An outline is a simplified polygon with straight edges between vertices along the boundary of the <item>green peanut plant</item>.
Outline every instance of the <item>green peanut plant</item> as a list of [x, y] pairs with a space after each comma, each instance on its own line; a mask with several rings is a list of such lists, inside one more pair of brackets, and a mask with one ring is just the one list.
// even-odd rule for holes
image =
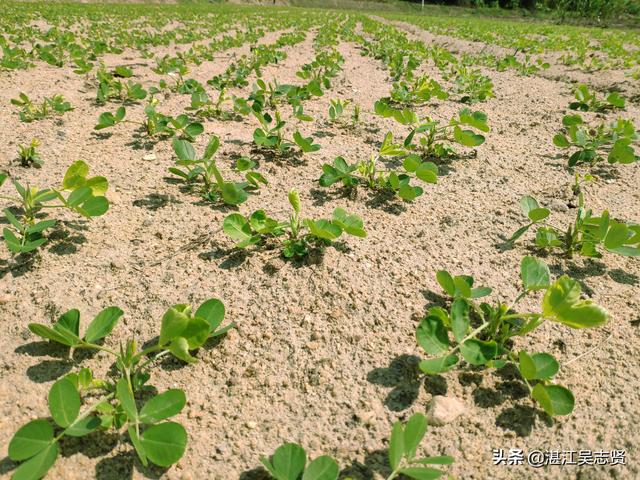
[[129, 78], [134, 74], [128, 67], [120, 66], [116, 67], [113, 72], [108, 72], [102, 64], [96, 72], [96, 78], [98, 82], [96, 101], [99, 105], [103, 105], [110, 100], [114, 100], [123, 103], [134, 103], [144, 100], [147, 96], [147, 91], [138, 83], [134, 83], [129, 80], [125, 83], [118, 78]]
[[[476, 130], [485, 133], [491, 130], [487, 124], [487, 116], [483, 112], [470, 110], [466, 108], [461, 110], [457, 118], [452, 118], [448, 124], [441, 126], [439, 121], [427, 117], [420, 119], [414, 111], [408, 108], [398, 109], [392, 107], [383, 101], [377, 101], [374, 107], [375, 113], [384, 118], [392, 118], [401, 124], [411, 127], [411, 131], [404, 140], [404, 147], [409, 150], [418, 152], [424, 158], [449, 158], [458, 156], [460, 154], [449, 144], [454, 143], [466, 147], [474, 147], [485, 143], [485, 138], [482, 134], [476, 133]], [[462, 128], [466, 126], [473, 129]]]
[[18, 98], [11, 100], [11, 104], [15, 105], [21, 108], [19, 115], [22, 122], [29, 123], [38, 120], [49, 118], [55, 115], [63, 116], [66, 112], [73, 110], [73, 108], [69, 102], [67, 102], [61, 94], [57, 94], [52, 97], [45, 97], [40, 105], [36, 105], [25, 93], [20, 93]]
[[573, 110], [586, 111], [604, 112], [608, 110], [623, 109], [625, 108], [625, 98], [615, 91], [608, 94], [604, 100], [599, 99], [595, 92], [591, 92], [587, 86], [583, 84], [579, 84], [575, 89], [574, 93], [576, 101], [570, 103], [569, 108]]
[[[391, 472], [385, 480], [393, 480], [402, 476], [418, 480], [434, 480], [444, 475], [444, 471], [425, 465], [450, 465], [455, 460], [450, 456], [445, 455], [441, 456], [417, 457], [417, 450], [426, 433], [428, 425], [425, 416], [420, 413], [416, 413], [410, 417], [404, 426], [400, 420], [393, 425], [389, 443], [388, 455]], [[326, 455], [320, 456], [307, 463], [307, 453], [300, 445], [293, 443], [286, 443], [277, 448], [271, 458], [261, 457], [261, 462], [271, 477], [276, 480], [337, 480], [340, 474], [340, 467], [332, 457]]]
[[438, 82], [426, 76], [419, 76], [408, 81], [402, 80], [394, 83], [390, 96], [390, 100], [395, 103], [403, 105], [419, 105], [427, 102], [434, 98], [441, 100], [445, 100], [450, 96]]
[[248, 218], [238, 213], [229, 214], [223, 221], [223, 231], [236, 242], [236, 248], [244, 249], [252, 245], [264, 244], [268, 240], [276, 240], [280, 242], [282, 254], [286, 258], [301, 258], [309, 254], [312, 249], [319, 249], [330, 244], [344, 233], [362, 238], [367, 236], [362, 219], [356, 215], [350, 214], [340, 207], [335, 209], [331, 220], [322, 219], [316, 220], [301, 217], [301, 205], [299, 195], [296, 190], [291, 190], [288, 195], [289, 202], [293, 211], [287, 221], [279, 221], [267, 216], [264, 210], [258, 210], [252, 213]]
[[150, 463], [166, 468], [178, 461], [185, 452], [188, 436], [184, 427], [179, 423], [166, 420], [181, 412], [186, 403], [185, 392], [180, 389], [172, 389], [150, 397], [156, 389], [149, 382], [154, 362], [169, 354], [186, 363], [194, 363], [198, 360], [190, 353], [200, 348], [210, 339], [225, 334], [234, 324], [221, 327], [225, 312], [224, 306], [219, 299], [206, 300], [194, 313], [186, 304], [175, 305], [168, 309], [162, 318], [159, 337], [156, 344], [139, 351], [135, 338], [129, 339], [116, 350], [104, 345], [104, 340], [114, 329], [124, 312], [116, 307], [104, 308], [88, 325], [82, 336], [80, 332], [80, 312], [74, 308], [63, 314], [52, 327], [36, 323], [29, 323], [29, 330], [37, 336], [73, 350], [101, 351], [113, 357], [115, 374], [106, 379], [96, 379], [89, 368], [82, 368], [76, 373], [70, 373], [54, 383], [49, 391], [48, 403], [52, 421], [45, 419], [33, 420], [18, 429], [9, 443], [8, 452], [10, 459], [20, 464], [13, 474], [12, 480], [38, 479], [44, 476], [57, 459], [60, 449], [59, 441], [65, 437], [82, 437], [97, 431], [125, 431], [142, 464], [146, 466]]
[[[173, 148], [177, 158], [176, 163], [177, 167], [168, 168], [170, 172], [192, 185], [199, 181], [201, 185], [201, 196], [209, 201], [215, 202], [220, 200], [229, 205], [237, 205], [246, 201], [248, 197], [248, 192], [259, 189], [261, 184], [267, 184], [267, 180], [257, 171], [248, 171], [245, 176], [246, 182], [237, 183], [225, 181], [216, 163], [214, 156], [218, 149], [220, 144], [219, 138], [214, 135], [210, 139], [201, 158], [199, 158], [192, 144], [185, 140], [174, 138], [173, 143]], [[236, 164], [236, 171], [246, 171], [256, 165], [248, 158], [240, 158]]]
[[600, 216], [594, 216], [592, 210], [584, 208], [583, 200], [580, 196], [580, 204], [574, 222], [565, 228], [558, 228], [548, 224], [547, 219], [550, 215], [550, 210], [541, 207], [536, 199], [530, 196], [525, 196], [519, 201], [523, 212], [528, 218], [529, 223], [520, 228], [509, 238], [508, 243], [512, 244], [523, 235], [532, 227], [537, 227], [534, 243], [535, 247], [541, 249], [560, 249], [568, 258], [572, 258], [575, 253], [588, 257], [602, 258], [602, 254], [598, 251], [599, 246], [610, 252], [625, 256], [640, 256], [640, 225], [622, 222], [611, 219], [608, 211], [604, 210]]
[[470, 104], [479, 102], [483, 102], [495, 96], [493, 89], [493, 83], [490, 78], [482, 74], [479, 69], [469, 69], [466, 65], [461, 65], [456, 68], [455, 85], [455, 92], [461, 94], [460, 102]]
[[[428, 375], [440, 374], [448, 371], [460, 362], [460, 357], [470, 365], [500, 368], [511, 362], [517, 367], [534, 400], [551, 416], [571, 414], [575, 401], [571, 390], [552, 382], [561, 367], [554, 357], [547, 353], [530, 353], [525, 350], [514, 352], [512, 339], [526, 335], [548, 320], [576, 329], [593, 328], [603, 325], [609, 320], [609, 314], [604, 308], [589, 300], [580, 299], [581, 285], [564, 274], [552, 283], [548, 266], [541, 260], [529, 256], [522, 259], [520, 271], [523, 289], [511, 305], [500, 301], [493, 305], [485, 302], [478, 304], [475, 300], [489, 294], [492, 290], [485, 287], [473, 288], [474, 280], [469, 275], [453, 276], [444, 270], [437, 272], [437, 280], [447, 294], [453, 299], [449, 310], [439, 307], [432, 307], [416, 329], [417, 343], [430, 355], [436, 357], [420, 361], [419, 370]], [[535, 292], [543, 292], [540, 311], [531, 313], [520, 313], [514, 310], [521, 299]]]
[[257, 118], [261, 126], [260, 128], [256, 128], [253, 134], [254, 143], [259, 147], [270, 150], [279, 155], [283, 155], [289, 153], [296, 144], [303, 153], [309, 153], [317, 151], [321, 148], [319, 144], [313, 143], [313, 138], [309, 137], [305, 137], [297, 130], [293, 135], [292, 141], [285, 138], [283, 130], [286, 124], [278, 110], [276, 110], [273, 117], [267, 112], [263, 113], [258, 111], [252, 110], [253, 115]]
[[386, 480], [392, 480], [404, 476], [417, 480], [432, 479], [440, 478], [445, 472], [436, 468], [428, 467], [424, 465], [450, 465], [455, 460], [449, 455], [422, 457], [416, 457], [417, 449], [427, 432], [427, 419], [420, 413], [414, 413], [404, 425], [398, 421], [393, 425], [388, 449], [389, 461], [392, 471]]
[[300, 445], [292, 443], [285, 443], [276, 449], [271, 458], [261, 457], [260, 461], [268, 472], [270, 476], [276, 480], [337, 480], [340, 472], [337, 462], [331, 457], [326, 455], [320, 456], [307, 463], [307, 453]]
[[[4, 210], [4, 215], [10, 226], [3, 229], [3, 236], [8, 249], [15, 254], [32, 252], [47, 242], [44, 231], [56, 225], [57, 221], [53, 219], [45, 219], [47, 210], [63, 208], [74, 212], [86, 218], [96, 217], [105, 214], [109, 207], [109, 203], [104, 195], [108, 188], [108, 182], [106, 178], [98, 176], [94, 177], [88, 177], [89, 167], [84, 161], [77, 161], [68, 168], [64, 176], [61, 187], [42, 189], [28, 185], [24, 186], [14, 179], [11, 180], [18, 196], [0, 195], [0, 199], [11, 201], [19, 206], [21, 214], [15, 214], [8, 208]], [[8, 174], [0, 173], [0, 188], [8, 178]], [[63, 195], [68, 192], [67, 196]]]
[[[391, 132], [386, 135], [377, 155], [372, 155], [369, 160], [365, 160], [349, 165], [343, 157], [336, 157], [332, 164], [326, 164], [322, 166], [323, 173], [319, 180], [321, 186], [328, 187], [340, 181], [344, 187], [353, 188], [362, 185], [374, 190], [387, 191], [399, 196], [403, 201], [411, 201], [423, 194], [423, 188], [411, 185], [412, 180], [418, 179], [424, 182], [433, 184], [437, 183], [438, 167], [432, 162], [424, 162], [419, 155], [413, 154], [406, 155], [407, 151], [400, 145], [394, 144]], [[401, 168], [392, 168], [386, 169], [380, 165], [383, 158], [387, 156], [391, 157], [405, 155]]]
[[619, 119], [606, 126], [605, 122], [596, 127], [589, 127], [579, 114], [564, 116], [562, 122], [564, 127], [564, 131], [555, 135], [553, 139], [554, 145], [565, 150], [572, 149], [573, 151], [568, 160], [568, 166], [572, 167], [582, 164], [592, 166], [606, 158], [609, 164], [630, 164], [639, 160], [640, 156], [636, 155], [635, 146], [640, 140], [640, 133], [637, 132], [633, 122], [629, 120]]
[[150, 137], [159, 137], [170, 138], [176, 136], [180, 136], [190, 141], [192, 141], [205, 130], [203, 126], [200, 122], [191, 122], [186, 114], [182, 114], [175, 117], [168, 115], [164, 115], [156, 110], [157, 102], [154, 101], [145, 107], [144, 111], [145, 115], [145, 119], [140, 122], [125, 119], [126, 115], [126, 110], [124, 106], [119, 107], [115, 113], [105, 112], [99, 115], [98, 122], [94, 127], [94, 130], [101, 130], [112, 127], [120, 123], [129, 123], [139, 125], [144, 133]]
[[28, 167], [33, 166], [37, 168], [41, 168], [44, 164], [39, 152], [38, 152], [36, 148], [40, 146], [40, 142], [36, 139], [32, 139], [29, 145], [18, 145], [18, 157], [20, 164], [24, 167]]

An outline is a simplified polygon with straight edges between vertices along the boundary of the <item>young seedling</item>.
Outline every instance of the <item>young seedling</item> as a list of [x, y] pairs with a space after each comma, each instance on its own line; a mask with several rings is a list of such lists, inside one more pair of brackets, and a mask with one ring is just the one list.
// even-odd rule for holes
[[[245, 176], [246, 182], [237, 183], [225, 181], [222, 176], [214, 158], [220, 144], [218, 136], [211, 136], [202, 158], [198, 158], [192, 143], [174, 138], [173, 143], [173, 149], [178, 159], [175, 163], [179, 166], [169, 168], [170, 172], [180, 177], [190, 184], [198, 182], [202, 184], [200, 191], [203, 197], [208, 200], [214, 202], [221, 200], [225, 203], [231, 205], [238, 205], [247, 200], [249, 191], [259, 189], [261, 184], [267, 184], [266, 179], [259, 173], [255, 171], [248, 171]], [[249, 159], [243, 158], [237, 161], [235, 171], [242, 172], [252, 169], [256, 164]]]
[[460, 102], [472, 104], [478, 102], [483, 102], [495, 96], [493, 90], [493, 83], [490, 78], [482, 74], [479, 69], [470, 69], [464, 65], [459, 65], [455, 71], [455, 92], [462, 95]]
[[442, 100], [448, 99], [449, 95], [438, 82], [426, 76], [420, 76], [408, 82], [404, 80], [394, 83], [390, 98], [391, 101], [402, 105], [420, 105], [430, 101], [433, 97]]
[[[420, 120], [414, 111], [408, 108], [402, 110], [393, 108], [383, 101], [376, 101], [375, 106], [375, 113], [385, 118], [393, 118], [400, 124], [410, 126], [411, 131], [404, 141], [404, 148], [417, 152], [424, 158], [440, 158], [455, 157], [460, 154], [449, 144], [455, 143], [465, 147], [474, 147], [485, 143], [485, 137], [474, 130], [487, 133], [490, 129], [486, 122], [487, 118], [486, 114], [478, 111], [473, 112], [466, 108], [461, 110], [457, 118], [452, 118], [448, 124], [441, 126], [439, 121], [426, 117]], [[473, 129], [463, 129], [467, 126]]]
[[[411, 185], [411, 181], [416, 179], [433, 184], [437, 183], [438, 168], [434, 163], [422, 161], [419, 155], [407, 153], [403, 146], [393, 143], [393, 138], [391, 132], [386, 135], [377, 155], [372, 155], [369, 160], [362, 160], [358, 163], [348, 164], [343, 157], [336, 157], [332, 165], [328, 164], [322, 165], [323, 173], [319, 180], [321, 186], [328, 187], [340, 181], [344, 187], [354, 188], [361, 184], [371, 189], [391, 192], [406, 201], [411, 201], [423, 194], [423, 188]], [[393, 157], [396, 156], [405, 156], [401, 168], [386, 168], [381, 164], [384, 157]]]
[[144, 108], [145, 118], [142, 122], [133, 121], [125, 119], [126, 115], [126, 110], [123, 106], [118, 108], [114, 114], [110, 112], [105, 112], [99, 115], [98, 123], [94, 126], [94, 130], [101, 130], [112, 127], [120, 123], [127, 123], [139, 125], [144, 132], [150, 137], [158, 137], [169, 138], [177, 135], [192, 141], [205, 130], [203, 126], [200, 122], [190, 122], [189, 117], [185, 114], [178, 115], [177, 117], [168, 116], [156, 111], [155, 107], [156, 103], [152, 102]]
[[57, 115], [61, 116], [67, 112], [74, 109], [69, 102], [65, 101], [63, 96], [59, 94], [55, 95], [51, 98], [45, 97], [40, 105], [34, 104], [26, 94], [20, 93], [18, 98], [10, 100], [12, 104], [21, 107], [19, 114], [21, 121], [29, 123], [35, 120], [40, 120]]
[[109, 307], [101, 311], [88, 325], [83, 336], [80, 332], [80, 312], [76, 309], [65, 312], [52, 327], [36, 323], [29, 323], [29, 330], [37, 336], [73, 350], [101, 351], [113, 357], [114, 374], [105, 379], [96, 379], [89, 368], [82, 368], [76, 373], [70, 373], [54, 383], [48, 395], [49, 409], [53, 422], [47, 419], [33, 420], [18, 429], [9, 443], [8, 454], [10, 459], [20, 464], [13, 474], [13, 480], [36, 479], [42, 478], [55, 462], [60, 450], [60, 441], [65, 437], [82, 437], [98, 431], [125, 431], [142, 464], [146, 466], [150, 463], [167, 468], [181, 459], [187, 446], [187, 432], [181, 424], [166, 420], [180, 413], [186, 404], [185, 392], [180, 389], [171, 389], [159, 394], [154, 393], [156, 389], [149, 382], [154, 363], [169, 354], [184, 362], [194, 363], [198, 360], [190, 353], [201, 347], [210, 339], [226, 333], [234, 324], [221, 327], [224, 316], [224, 305], [216, 298], [204, 302], [194, 313], [189, 305], [179, 304], [169, 308], [163, 317], [157, 343], [139, 351], [136, 340], [131, 338], [116, 349], [104, 344], [104, 340], [114, 329], [124, 312], [116, 307]]
[[332, 99], [330, 101], [330, 105], [328, 113], [329, 115], [329, 122], [334, 123], [340, 119], [344, 113], [346, 108], [351, 102], [350, 100]]
[[18, 155], [20, 162], [23, 167], [28, 167], [33, 166], [39, 169], [45, 163], [41, 158], [37, 148], [40, 144], [37, 139], [33, 139], [28, 146], [24, 145], [19, 145], [18, 150]]
[[536, 199], [530, 196], [524, 196], [520, 201], [521, 208], [529, 220], [528, 224], [518, 229], [507, 242], [513, 243], [533, 227], [537, 227], [534, 244], [537, 249], [560, 249], [568, 258], [572, 258], [575, 253], [589, 257], [602, 258], [598, 248], [602, 247], [609, 252], [625, 256], [640, 256], [640, 225], [621, 222], [611, 219], [608, 211], [604, 210], [600, 216], [594, 216], [591, 210], [584, 208], [582, 196], [574, 223], [565, 228], [561, 229], [548, 223], [547, 219], [550, 215], [550, 210], [541, 207]]
[[579, 114], [564, 116], [563, 120], [564, 132], [556, 134], [553, 139], [553, 144], [562, 149], [573, 149], [574, 151], [570, 156], [568, 162], [569, 168], [581, 164], [592, 166], [606, 158], [609, 164], [630, 164], [639, 160], [640, 156], [636, 155], [635, 146], [640, 140], [640, 134], [636, 130], [633, 122], [629, 120], [619, 119], [608, 125], [603, 123], [596, 127], [589, 127]]
[[276, 449], [274, 453], [270, 458], [264, 457], [259, 458], [261, 462], [268, 472], [271, 477], [276, 480], [337, 480], [340, 473], [339, 467], [335, 460], [329, 456], [324, 455], [318, 457], [307, 463], [307, 453], [300, 445], [292, 443], [285, 443]]
[[[4, 210], [4, 215], [10, 226], [3, 229], [3, 236], [8, 249], [15, 254], [32, 252], [47, 242], [44, 232], [55, 225], [58, 221], [51, 219], [46, 219], [46, 212], [50, 209], [64, 208], [74, 212], [86, 218], [101, 216], [108, 210], [109, 204], [104, 195], [108, 188], [108, 183], [105, 177], [88, 177], [89, 167], [84, 161], [77, 161], [70, 166], [65, 174], [61, 188], [53, 188], [41, 189], [27, 185], [23, 186], [17, 180], [11, 179], [18, 196], [12, 196], [0, 195], [0, 199], [8, 200], [18, 205], [20, 213], [14, 213], [8, 208]], [[8, 174], [0, 173], [0, 188], [8, 178]]]
[[579, 84], [574, 91], [576, 101], [569, 104], [569, 108], [573, 110], [603, 112], [609, 110], [624, 109], [626, 101], [618, 92], [610, 92], [604, 100], [600, 100], [595, 92], [590, 92], [587, 86], [583, 84]]
[[392, 471], [386, 480], [392, 480], [403, 476], [417, 480], [434, 479], [440, 478], [445, 472], [436, 468], [429, 467], [425, 465], [451, 465], [455, 460], [450, 456], [437, 456], [421, 457], [417, 456], [417, 450], [426, 433], [428, 424], [424, 415], [417, 413], [409, 418], [404, 426], [400, 420], [393, 425], [388, 449], [389, 463]]
[[301, 206], [298, 192], [294, 190], [289, 192], [288, 199], [293, 211], [287, 221], [279, 221], [267, 216], [264, 210], [258, 210], [252, 213], [248, 218], [238, 213], [231, 214], [224, 219], [222, 230], [236, 242], [236, 248], [244, 249], [252, 245], [264, 244], [269, 240], [274, 240], [279, 242], [283, 256], [287, 258], [295, 257], [300, 258], [305, 256], [313, 249], [320, 249], [330, 244], [344, 233], [358, 237], [363, 238], [367, 235], [361, 218], [356, 215], [350, 214], [340, 207], [335, 209], [331, 220], [323, 219], [319, 220], [305, 219], [301, 218]]
[[315, 152], [321, 148], [319, 144], [313, 144], [313, 137], [305, 137], [298, 131], [294, 132], [292, 140], [287, 140], [284, 136], [283, 129], [287, 123], [282, 119], [278, 110], [275, 111], [275, 118], [268, 113], [264, 113], [252, 110], [253, 115], [260, 121], [261, 128], [256, 128], [253, 134], [254, 143], [259, 147], [274, 151], [277, 155], [283, 155], [291, 151], [294, 145], [297, 145], [303, 153]]
[[[429, 354], [436, 357], [420, 361], [419, 369], [428, 376], [448, 372], [461, 361], [460, 357], [470, 365], [500, 368], [511, 362], [517, 367], [534, 400], [551, 416], [570, 414], [574, 407], [574, 396], [570, 390], [553, 382], [554, 377], [561, 368], [553, 356], [547, 353], [530, 353], [525, 350], [515, 351], [512, 338], [525, 336], [548, 320], [576, 329], [598, 327], [609, 321], [609, 315], [605, 309], [589, 300], [582, 300], [580, 283], [564, 275], [552, 283], [548, 266], [542, 261], [533, 257], [525, 257], [521, 263], [520, 273], [523, 289], [511, 305], [500, 301], [493, 305], [486, 303], [476, 303], [476, 299], [487, 295], [492, 291], [485, 287], [473, 289], [474, 279], [469, 276], [454, 276], [443, 270], [438, 272], [436, 278], [446, 293], [453, 298], [450, 308], [432, 307], [417, 329], [416, 336], [418, 344]], [[532, 313], [520, 313], [514, 310], [521, 300], [534, 292], [543, 292], [540, 310]]]
[[114, 100], [123, 103], [134, 103], [144, 100], [147, 96], [147, 91], [138, 83], [134, 83], [129, 80], [125, 83], [118, 78], [129, 78], [134, 74], [128, 67], [120, 66], [116, 67], [113, 72], [108, 72], [102, 64], [96, 73], [96, 78], [98, 82], [96, 101], [99, 105], [103, 105], [110, 100]]

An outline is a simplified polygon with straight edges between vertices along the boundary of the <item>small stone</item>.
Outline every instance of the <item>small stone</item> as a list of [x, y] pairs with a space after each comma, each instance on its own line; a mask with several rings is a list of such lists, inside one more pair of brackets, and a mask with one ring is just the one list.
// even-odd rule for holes
[[146, 154], [148, 155], [143, 156], [143, 160], [147, 161], [151, 161], [156, 160], [157, 156], [153, 153], [150, 154]]
[[246, 423], [246, 427], [249, 429], [255, 429], [257, 427], [257, 423], [254, 421], [249, 421]]
[[374, 425], [376, 422], [376, 412], [372, 410], [370, 411], [362, 412], [358, 414], [358, 417], [363, 424], [370, 426]]
[[427, 414], [427, 422], [432, 425], [441, 426], [454, 420], [466, 411], [466, 407], [464, 403], [455, 397], [449, 397], [437, 395], [433, 397], [429, 404]]
[[559, 212], [564, 212], [568, 211], [569, 208], [567, 204], [563, 201], [559, 199], [552, 199], [549, 203], [549, 208], [554, 211]]

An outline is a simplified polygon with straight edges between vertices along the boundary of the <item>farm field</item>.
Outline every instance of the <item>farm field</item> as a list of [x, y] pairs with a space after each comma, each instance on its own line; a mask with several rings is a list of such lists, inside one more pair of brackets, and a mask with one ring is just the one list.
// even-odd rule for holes
[[[640, 367], [640, 168], [640, 32], [632, 30], [592, 28], [508, 20], [311, 9], [214, 5], [89, 5], [4, 2], [0, 7], [0, 341], [0, 478], [31, 479], [378, 479], [639, 479]], [[573, 464], [542, 466], [496, 464], [496, 450], [575, 452]]]

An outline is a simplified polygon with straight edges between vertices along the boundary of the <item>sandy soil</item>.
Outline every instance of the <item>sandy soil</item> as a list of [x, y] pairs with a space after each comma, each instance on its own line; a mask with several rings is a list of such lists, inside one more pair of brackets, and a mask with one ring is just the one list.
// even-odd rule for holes
[[[191, 437], [184, 459], [167, 471], [142, 468], [129, 445], [98, 434], [82, 442], [68, 442], [48, 478], [75, 479], [119, 479], [130, 478], [205, 479], [262, 478], [258, 459], [286, 441], [300, 442], [311, 455], [334, 454], [347, 478], [380, 479], [385, 470], [387, 439], [393, 422], [424, 410], [432, 395], [448, 394], [465, 401], [467, 413], [449, 425], [431, 428], [423, 445], [425, 453], [454, 455], [453, 476], [460, 479], [638, 479], [640, 400], [638, 385], [640, 267], [637, 260], [606, 254], [603, 260], [547, 258], [555, 274], [568, 273], [581, 281], [587, 294], [613, 312], [610, 324], [594, 331], [574, 331], [548, 323], [520, 343], [531, 351], [549, 351], [565, 366], [557, 379], [574, 391], [577, 401], [573, 415], [552, 421], [537, 409], [513, 374], [458, 369], [441, 377], [418, 381], [412, 372], [422, 353], [413, 338], [417, 324], [428, 307], [442, 301], [434, 273], [440, 269], [474, 275], [479, 283], [494, 287], [494, 298], [512, 299], [517, 294], [519, 262], [529, 251], [521, 244], [508, 251], [498, 245], [523, 222], [517, 201], [529, 193], [553, 208], [557, 223], [569, 222], [575, 214], [568, 185], [573, 181], [551, 140], [572, 97], [569, 82], [536, 76], [520, 77], [511, 72], [488, 72], [495, 85], [496, 98], [478, 106], [488, 114], [492, 131], [474, 156], [442, 165], [440, 182], [411, 204], [381, 201], [363, 190], [354, 200], [318, 186], [321, 165], [341, 154], [351, 161], [371, 155], [387, 130], [402, 135], [405, 129], [371, 114], [374, 100], [387, 95], [391, 86], [383, 66], [348, 43], [339, 46], [346, 63], [330, 94], [304, 105], [317, 121], [299, 128], [322, 144], [322, 150], [304, 157], [303, 163], [274, 162], [251, 150], [253, 120], [205, 122], [206, 133], [221, 136], [223, 165], [238, 155], [252, 155], [271, 184], [239, 208], [243, 213], [262, 207], [280, 218], [288, 213], [286, 191], [299, 188], [305, 216], [321, 218], [340, 205], [364, 217], [368, 238], [347, 240], [343, 249], [329, 248], [321, 259], [301, 264], [283, 261], [273, 251], [237, 253], [219, 227], [231, 209], [208, 206], [167, 178], [174, 156], [169, 142], [149, 143], [139, 139], [130, 125], [119, 125], [111, 135], [95, 135], [92, 127], [103, 108], [93, 105], [94, 90], [68, 68], [59, 69], [41, 64], [29, 71], [0, 76], [0, 167], [25, 182], [42, 185], [57, 183], [70, 162], [81, 158], [110, 180], [111, 210], [88, 224], [69, 216], [35, 264], [11, 270], [7, 250], [0, 248], [0, 364], [0, 456], [5, 456], [8, 440], [19, 425], [47, 413], [46, 395], [53, 380], [75, 367], [27, 331], [29, 321], [49, 322], [68, 309], [79, 307], [86, 321], [107, 305], [119, 305], [127, 313], [109, 340], [110, 344], [134, 335], [142, 343], [155, 337], [163, 311], [174, 303], [198, 304], [209, 297], [221, 298], [227, 307], [227, 319], [239, 323], [217, 346], [200, 350], [196, 366], [165, 362], [153, 375], [159, 389], [178, 387], [187, 391], [188, 405], [180, 416]], [[551, 467], [539, 470], [522, 467], [493, 467], [491, 448], [627, 450], [628, 467]], [[640, 222], [640, 167], [634, 165], [608, 169], [599, 181], [588, 189], [587, 200], [594, 210], [610, 209], [612, 216]], [[20, 92], [62, 93], [77, 108], [60, 119], [23, 124], [8, 101]], [[283, 63], [265, 68], [264, 78], [296, 83], [295, 71], [312, 56], [311, 35], [304, 43], [286, 49], [289, 55]], [[330, 98], [350, 98], [362, 107], [364, 123], [354, 131], [325, 123]], [[41, 170], [20, 168], [15, 162], [16, 147], [38, 137], [45, 165]], [[135, 63], [135, 79], [148, 86], [160, 80], [149, 68], [151, 61], [129, 56], [107, 59], [109, 64]], [[421, 113], [447, 120], [462, 107], [453, 100], [421, 107]], [[192, 68], [191, 76], [203, 82], [226, 69], [227, 58]], [[173, 94], [161, 102], [160, 111], [178, 115], [189, 102], [189, 97]], [[100, 354], [84, 363], [101, 375], [108, 371], [108, 360]], [[6, 457], [0, 464], [0, 477], [7, 479], [14, 465]], [[624, 117], [640, 119], [638, 105], [629, 105]], [[538, 299], [531, 298], [522, 306], [535, 309]], [[201, 135], [196, 148], [201, 151], [206, 141]]]

